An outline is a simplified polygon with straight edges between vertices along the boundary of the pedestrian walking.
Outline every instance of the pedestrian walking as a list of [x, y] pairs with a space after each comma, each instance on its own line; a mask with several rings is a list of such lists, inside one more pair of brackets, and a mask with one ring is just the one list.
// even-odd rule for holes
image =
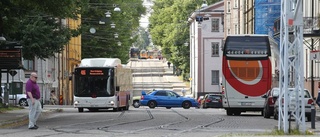
[[184, 88], [182, 88], [181, 91], [183, 96], [187, 95], [186, 94], [186, 92]]
[[316, 101], [316, 103], [319, 107], [320, 109], [320, 84], [319, 82], [318, 89], [318, 95]]
[[168, 68], [170, 68], [171, 63], [169, 61], [167, 62]]
[[42, 110], [41, 106], [40, 97], [40, 92], [38, 84], [36, 83], [38, 76], [37, 78], [37, 73], [33, 72], [30, 75], [30, 77], [26, 84], [27, 101], [29, 106], [29, 121], [28, 128], [31, 129], [38, 129], [38, 127], [36, 124], [37, 121], [40, 115]]

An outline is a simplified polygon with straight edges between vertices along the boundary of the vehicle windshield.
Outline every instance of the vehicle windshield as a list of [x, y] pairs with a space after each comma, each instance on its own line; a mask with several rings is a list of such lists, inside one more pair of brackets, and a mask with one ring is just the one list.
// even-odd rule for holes
[[[308, 90], [303, 90], [305, 91], [304, 94], [304, 98], [311, 98], [310, 93], [309, 94]], [[273, 92], [273, 96], [279, 96], [279, 89], [274, 89]], [[295, 97], [296, 93], [297, 92], [293, 92], [294, 90], [293, 89], [289, 89], [289, 90], [291, 93], [290, 92], [290, 97]]]
[[91, 97], [93, 93], [97, 97], [102, 97], [113, 96], [112, 90], [109, 89], [107, 85], [110, 85], [110, 79], [109, 81], [107, 77], [100, 76], [96, 76], [98, 77], [80, 77], [75, 81], [77, 81], [76, 84], [75, 93], [74, 91], [75, 96], [84, 97]]
[[258, 51], [265, 54], [268, 53], [268, 48], [269, 44], [266, 38], [264, 37], [251, 37], [239, 36], [237, 37], [228, 37], [227, 41], [226, 42], [226, 48], [225, 50], [228, 54], [229, 52], [232, 53], [242, 53], [242, 51], [246, 54], [245, 52], [249, 52], [247, 54], [252, 53], [250, 52], [254, 53], [258, 52]]
[[114, 87], [114, 83], [113, 78], [108, 75], [108, 69], [99, 69], [85, 69], [81, 68], [83, 69], [77, 69], [75, 70], [74, 83], [74, 96], [81, 97], [106, 97], [113, 96], [115, 93]]
[[[311, 97], [308, 91], [307, 90], [303, 90], [305, 91], [304, 94], [304, 98], [311, 98]], [[290, 95], [290, 97], [295, 97], [296, 93], [297, 92], [292, 92]]]

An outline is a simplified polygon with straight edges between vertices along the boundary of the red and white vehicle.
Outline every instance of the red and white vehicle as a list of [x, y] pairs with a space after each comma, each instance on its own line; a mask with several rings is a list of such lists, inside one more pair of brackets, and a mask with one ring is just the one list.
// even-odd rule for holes
[[223, 107], [226, 111], [227, 115], [239, 115], [243, 112], [250, 111], [261, 111], [263, 115], [263, 110], [265, 98], [261, 97], [264, 95], [271, 89], [272, 81], [272, 73], [271, 52], [271, 48], [268, 35], [258, 35], [254, 34], [252, 35], [233, 35], [227, 36], [223, 49], [222, 70], [223, 74], [222, 79], [223, 93]]

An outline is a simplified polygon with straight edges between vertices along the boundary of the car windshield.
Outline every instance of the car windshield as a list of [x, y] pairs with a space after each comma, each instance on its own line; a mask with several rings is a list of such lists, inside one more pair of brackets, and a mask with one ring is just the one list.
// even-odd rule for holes
[[214, 100], [218, 100], [222, 97], [216, 95], [212, 95], [208, 97], [211, 99]]
[[[305, 91], [304, 94], [304, 98], [311, 98], [310, 94], [309, 94], [308, 90], [303, 90]], [[273, 96], [279, 96], [279, 89], [274, 89], [273, 92]], [[294, 94], [296, 93], [291, 91], [295, 91], [293, 89], [289, 89], [289, 91], [293, 93], [290, 93], [290, 98], [291, 97], [295, 97], [296, 94]]]
[[[303, 90], [305, 91], [304, 94], [304, 98], [311, 98], [311, 97], [308, 91], [307, 90]], [[290, 97], [295, 97], [296, 93], [297, 92], [292, 92], [290, 95]]]

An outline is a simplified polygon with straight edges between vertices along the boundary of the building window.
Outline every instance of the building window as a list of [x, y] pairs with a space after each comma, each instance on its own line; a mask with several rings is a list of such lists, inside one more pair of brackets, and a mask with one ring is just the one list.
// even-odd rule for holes
[[235, 0], [234, 3], [234, 8], [238, 8], [238, 0]]
[[214, 85], [219, 85], [219, 70], [213, 70], [211, 71], [212, 75], [212, 80], [211, 84]]
[[230, 13], [231, 9], [230, 7], [231, 3], [229, 0], [227, 3], [227, 13]]
[[35, 70], [34, 67], [34, 60], [23, 60], [23, 67], [27, 70]]
[[238, 24], [236, 24], [234, 30], [235, 28], [235, 34], [238, 34]]
[[219, 32], [219, 19], [217, 18], [213, 19], [212, 20], [212, 32]]
[[211, 56], [214, 57], [219, 57], [219, 42], [213, 42], [211, 43], [212, 47], [212, 51]]

